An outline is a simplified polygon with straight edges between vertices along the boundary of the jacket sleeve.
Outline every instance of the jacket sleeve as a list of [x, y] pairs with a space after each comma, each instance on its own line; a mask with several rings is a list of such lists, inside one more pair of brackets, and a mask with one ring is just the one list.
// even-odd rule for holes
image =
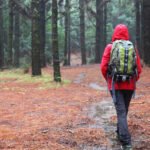
[[108, 65], [110, 60], [110, 56], [112, 45], [113, 44], [108, 44], [105, 49], [103, 54], [100, 66], [101, 71], [103, 76], [104, 76], [105, 80], [107, 80], [107, 75]]
[[137, 63], [136, 61], [137, 65], [137, 76], [136, 80], [137, 82], [140, 77], [140, 75], [142, 71], [142, 69], [140, 59], [140, 57], [137, 50], [136, 49], [137, 57], [137, 61], [136, 59]]

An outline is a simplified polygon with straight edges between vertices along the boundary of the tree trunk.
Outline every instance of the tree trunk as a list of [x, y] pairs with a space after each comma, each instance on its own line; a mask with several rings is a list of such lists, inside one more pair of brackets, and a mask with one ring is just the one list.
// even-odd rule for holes
[[59, 22], [60, 26], [64, 26], [64, 13], [63, 15], [64, 11], [64, 0], [59, 0], [59, 3], [58, 1], [60, 15]]
[[45, 0], [40, 0], [40, 25], [41, 25], [40, 29], [41, 35], [40, 33], [41, 41], [40, 39], [41, 43], [41, 67], [45, 67], [46, 66], [45, 53], [45, 39], [46, 33], [45, 35], [46, 31], [45, 16]]
[[[68, 35], [67, 40], [68, 38], [68, 45], [67, 43], [68, 47], [67, 50], [68, 48], [68, 63], [69, 67], [71, 64], [70, 60], [71, 62], [71, 38], [70, 31], [71, 33], [70, 22], [71, 21], [70, 18], [71, 20], [70, 16], [70, 12], [69, 10], [68, 19]], [[70, 4], [69, 5], [70, 7]]]
[[143, 17], [143, 41], [144, 57], [144, 62], [148, 65], [150, 66], [150, 1], [148, 0], [143, 0], [143, 13], [142, 11]]
[[102, 0], [96, 0], [96, 41], [95, 56], [95, 63], [100, 63], [100, 62], [102, 55], [102, 51], [103, 45], [102, 47], [103, 42], [102, 44], [103, 38], [102, 40], [103, 36], [103, 16], [101, 4]]
[[57, 0], [52, 0], [52, 43], [53, 59], [53, 63], [54, 77], [54, 81], [59, 82], [61, 82], [60, 65], [59, 57], [58, 44], [58, 32], [57, 23], [58, 15], [57, 4]]
[[70, 1], [68, 0], [66, 0], [65, 9], [65, 40], [64, 55], [64, 66], [69, 65], [70, 65], [70, 52], [71, 54], [70, 49]]
[[143, 47], [143, 5], [142, 7], [143, 4], [142, 3], [144, 2], [140, 1], [140, 45], [139, 50], [142, 58], [143, 60], [144, 55], [144, 53], [143, 50], [144, 52]]
[[104, 32], [103, 38], [104, 36], [103, 49], [104, 49], [107, 43], [107, 3], [105, 3], [104, 6], [104, 31], [103, 34]]
[[142, 57], [141, 41], [141, 20], [140, 5], [140, 1], [139, 0], [135, 0], [135, 4], [136, 14], [136, 46], [138, 50], [141, 57]]
[[3, 0], [0, 0], [0, 70], [4, 65], [4, 51], [3, 47], [4, 49], [3, 45], [4, 39], [3, 40], [4, 34], [3, 21]]
[[40, 55], [40, 48], [41, 44], [40, 41], [41, 43], [40, 39], [41, 41], [40, 35], [41, 37], [40, 32], [40, 14], [39, 10], [40, 6], [40, 0], [32, 0], [31, 6], [32, 8], [32, 75], [35, 76], [41, 75], [41, 70]]
[[14, 15], [15, 19], [14, 17], [15, 24], [15, 28], [14, 33], [15, 37], [14, 38], [14, 51], [15, 49], [14, 56], [14, 65], [15, 67], [19, 67], [20, 52], [20, 15], [18, 11], [16, 10], [14, 11]]
[[80, 44], [81, 52], [82, 64], [86, 64], [86, 54], [85, 39], [85, 6], [83, 5], [85, 5], [83, 0], [79, 0], [80, 14]]
[[13, 21], [14, 23], [13, 18], [13, 14], [14, 16], [13, 11], [13, 5], [14, 5], [12, 1], [13, 0], [9, 0], [9, 31], [8, 35], [9, 33], [8, 38], [8, 61], [7, 62], [9, 66], [13, 66], [12, 65], [13, 58], [12, 60], [13, 56], [13, 54], [12, 50], [13, 46]]

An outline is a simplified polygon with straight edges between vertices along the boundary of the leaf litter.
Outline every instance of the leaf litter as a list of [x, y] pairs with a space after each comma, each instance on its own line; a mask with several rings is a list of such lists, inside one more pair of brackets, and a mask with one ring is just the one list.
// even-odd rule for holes
[[[114, 136], [116, 120], [116, 117], [110, 96], [107, 91], [106, 83], [100, 73], [99, 65], [88, 65], [84, 66], [62, 67], [61, 71], [63, 79], [71, 81], [66, 84], [67, 85], [53, 86], [54, 85], [47, 86], [47, 84], [54, 84], [50, 81], [46, 82], [46, 88], [43, 88], [42, 80], [39, 82], [27, 82], [23, 80], [19, 80], [20, 77], [13, 75], [13, 79], [9, 75], [9, 79], [2, 76], [0, 84], [0, 149], [25, 150], [100, 150], [119, 150], [119, 145]], [[141, 76], [141, 78], [137, 85], [136, 97], [132, 101], [130, 108], [128, 122], [129, 120], [129, 129], [132, 134], [132, 138], [134, 150], [150, 150], [150, 99], [150, 80], [148, 74], [150, 74], [150, 68], [145, 67]], [[52, 67], [44, 68], [43, 72], [52, 76]], [[5, 74], [4, 70], [3, 74]]]

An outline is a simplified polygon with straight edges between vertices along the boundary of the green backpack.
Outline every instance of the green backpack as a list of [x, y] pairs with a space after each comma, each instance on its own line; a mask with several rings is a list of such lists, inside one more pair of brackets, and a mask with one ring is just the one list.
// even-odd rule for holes
[[117, 40], [113, 42], [112, 46], [110, 59], [109, 66], [109, 71], [111, 74], [112, 75], [123, 75], [132, 76], [136, 74], [136, 53], [133, 43], [131, 41], [123, 40]]

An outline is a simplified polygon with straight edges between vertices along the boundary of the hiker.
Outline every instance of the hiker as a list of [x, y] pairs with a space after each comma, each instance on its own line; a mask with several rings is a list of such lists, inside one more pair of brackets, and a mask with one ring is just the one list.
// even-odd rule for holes
[[[131, 137], [131, 136], [128, 129], [127, 116], [130, 103], [132, 97], [134, 93], [136, 87], [136, 83], [139, 78], [141, 71], [140, 57], [139, 56], [137, 51], [129, 40], [129, 35], [127, 26], [123, 24], [118, 24], [115, 28], [112, 37], [112, 43], [108, 44], [105, 49], [103, 55], [102, 60], [100, 65], [102, 74], [107, 82], [108, 86], [108, 88], [110, 91], [113, 100], [117, 115], [117, 128], [116, 132], [118, 139], [121, 143], [121, 148], [124, 150], [132, 150]], [[120, 64], [116, 67], [115, 60], [116, 62], [115, 57], [120, 57], [120, 59], [118, 63], [122, 62], [122, 64]], [[131, 55], [129, 51], [131, 48], [133, 54]], [[121, 74], [116, 74], [120, 71], [116, 70], [119, 68], [120, 70]], [[125, 51], [122, 52], [119, 51], [121, 48]], [[122, 73], [120, 67], [121, 65], [125, 65], [123, 66], [122, 67]], [[123, 73], [128, 73], [128, 72], [132, 74], [123, 75], [125, 74]], [[117, 51], [119, 52], [113, 53], [116, 51]], [[135, 58], [135, 64], [131, 64], [134, 63]]]

